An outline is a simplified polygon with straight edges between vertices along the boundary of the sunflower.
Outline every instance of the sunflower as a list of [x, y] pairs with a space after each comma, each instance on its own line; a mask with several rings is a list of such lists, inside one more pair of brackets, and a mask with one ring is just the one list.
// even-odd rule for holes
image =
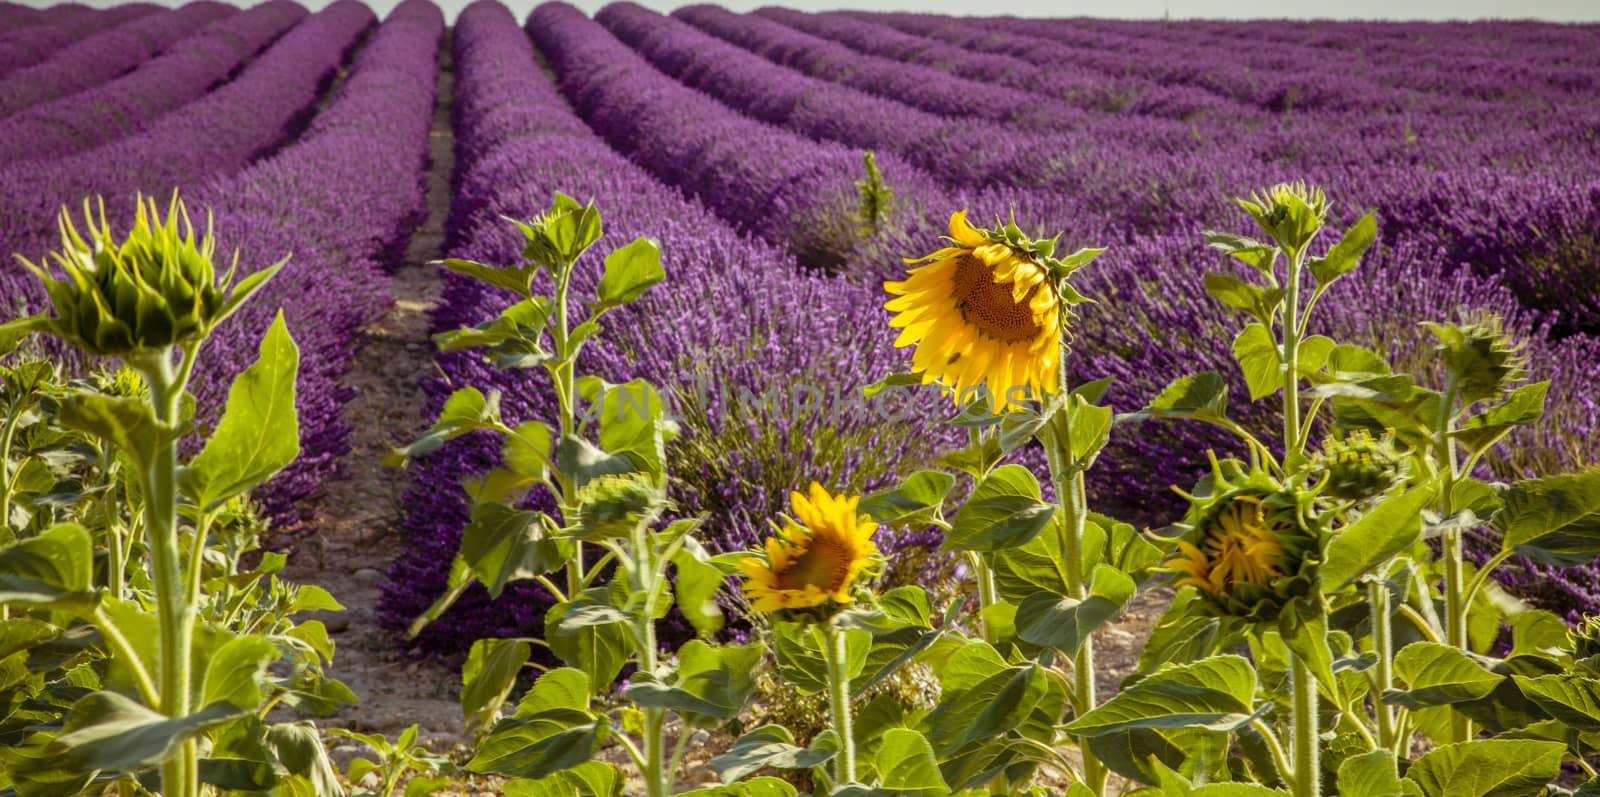
[[1213, 519], [1213, 526], [1198, 546], [1182, 540], [1178, 542], [1181, 555], [1170, 561], [1168, 567], [1184, 575], [1173, 583], [1175, 587], [1194, 586], [1213, 597], [1228, 593], [1239, 583], [1265, 585], [1284, 574], [1280, 564], [1284, 550], [1277, 537], [1264, 520], [1260, 498], [1242, 495], [1236, 497], [1222, 507]]
[[952, 245], [906, 263], [918, 264], [903, 282], [885, 282], [885, 290], [896, 296], [884, 305], [895, 314], [889, 325], [902, 329], [895, 346], [917, 345], [912, 360], [924, 384], [939, 382], [952, 390], [958, 401], [977, 389], [989, 396], [997, 412], [1015, 407], [1010, 390], [1024, 387], [1036, 398], [1057, 390], [1061, 338], [1066, 326], [1066, 305], [1082, 298], [1075, 293], [1063, 299], [1061, 278], [1080, 264], [1050, 259], [1054, 241], [1028, 241], [1014, 225], [990, 231], [978, 230], [967, 221], [965, 211], [953, 213], [949, 226]]
[[833, 496], [813, 481], [808, 496], [795, 492], [790, 493], [793, 515], [773, 537], [767, 538], [764, 551], [752, 552], [737, 565], [746, 579], [742, 591], [758, 612], [776, 612], [791, 609], [806, 609], [832, 604], [846, 605], [852, 602], [851, 589], [860, 576], [875, 574], [882, 564], [879, 552], [871, 538], [878, 526], [857, 513], [860, 497]]
[[1323, 532], [1322, 522], [1312, 508], [1314, 493], [1283, 486], [1264, 473], [1245, 471], [1234, 461], [1214, 462], [1210, 497], [1192, 497], [1193, 506], [1174, 554], [1160, 568], [1172, 574], [1175, 588], [1194, 587], [1214, 614], [1274, 623], [1287, 604], [1315, 591]]

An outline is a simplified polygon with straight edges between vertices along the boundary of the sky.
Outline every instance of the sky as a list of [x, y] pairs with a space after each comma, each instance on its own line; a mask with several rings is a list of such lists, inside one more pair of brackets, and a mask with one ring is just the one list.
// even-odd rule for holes
[[[747, 10], [767, 5], [781, 5], [808, 11], [846, 9], [916, 11], [957, 15], [977, 14], [1040, 17], [1086, 16], [1137, 19], [1184, 18], [1237, 19], [1294, 18], [1425, 20], [1470, 19], [1535, 19], [1566, 22], [1600, 22], [1600, 0], [1338, 0], [1332, 3], [1310, 3], [1287, 0], [985, 0], [979, 5], [970, 0], [721, 0], [721, 4], [733, 10]], [[636, 0], [642, 4], [664, 12], [695, 0]], [[503, 0], [521, 17], [535, 5], [535, 0]], [[468, 0], [437, 0], [451, 19]], [[606, 4], [608, 0], [569, 0], [590, 13]], [[393, 6], [397, 0], [364, 0], [377, 11], [384, 11]], [[319, 8], [332, 0], [298, 0], [309, 8]], [[80, 0], [94, 6], [114, 5], [117, 0]], [[20, 0], [31, 5], [48, 5], [47, 0]], [[167, 5], [177, 5], [183, 0], [152, 0]], [[240, 5], [251, 5], [250, 0], [225, 0]]]

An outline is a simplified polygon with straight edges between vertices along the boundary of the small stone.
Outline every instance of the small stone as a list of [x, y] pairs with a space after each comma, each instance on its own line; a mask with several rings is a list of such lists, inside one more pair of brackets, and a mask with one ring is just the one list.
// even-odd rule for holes
[[349, 629], [351, 622], [350, 611], [334, 611], [318, 610], [298, 616], [306, 620], [317, 620], [322, 622], [330, 634], [338, 634]]
[[383, 578], [383, 574], [378, 569], [367, 567], [357, 569], [352, 575], [354, 579], [358, 582], [365, 585], [373, 585], [379, 582]]

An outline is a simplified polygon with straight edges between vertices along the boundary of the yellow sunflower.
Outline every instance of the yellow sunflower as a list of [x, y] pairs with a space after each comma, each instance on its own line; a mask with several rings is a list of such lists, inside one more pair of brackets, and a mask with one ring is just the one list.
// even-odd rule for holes
[[793, 516], [776, 535], [766, 540], [764, 552], [753, 552], [738, 564], [746, 579], [742, 590], [757, 611], [768, 612], [816, 607], [829, 603], [848, 604], [852, 602], [851, 587], [860, 576], [877, 572], [881, 560], [878, 550], [871, 538], [878, 525], [858, 514], [859, 496], [831, 496], [821, 485], [813, 482], [807, 495], [791, 492]]
[[1035, 399], [1057, 390], [1064, 305], [1049, 263], [1033, 256], [1042, 242], [1031, 242], [1014, 235], [1016, 246], [1000, 231], [979, 231], [966, 220], [965, 210], [952, 214], [949, 227], [952, 245], [906, 263], [918, 265], [903, 282], [885, 282], [885, 289], [896, 296], [884, 305], [895, 314], [890, 325], [902, 329], [895, 346], [917, 345], [912, 360], [925, 385], [936, 381], [953, 390], [958, 402], [980, 388], [990, 397], [995, 410], [1003, 412], [1015, 406], [1011, 389], [1025, 387]]
[[1239, 584], [1267, 585], [1274, 579], [1284, 575], [1279, 564], [1284, 552], [1279, 538], [1265, 522], [1260, 498], [1240, 495], [1233, 498], [1217, 514], [1199, 546], [1179, 540], [1180, 554], [1167, 562], [1167, 568], [1184, 575], [1173, 583], [1175, 587], [1194, 586], [1214, 598], [1229, 593]]

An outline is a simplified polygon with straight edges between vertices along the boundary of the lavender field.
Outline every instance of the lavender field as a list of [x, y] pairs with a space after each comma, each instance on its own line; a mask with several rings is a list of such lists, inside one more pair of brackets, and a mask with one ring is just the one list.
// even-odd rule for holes
[[[1541, 479], [1600, 464], [1600, 25], [1523, 22], [1258, 22], [1053, 19], [687, 6], [667, 14], [619, 1], [591, 16], [564, 2], [545, 2], [521, 19], [497, 0], [476, 0], [451, 21], [428, 0], [406, 0], [383, 18], [356, 0], [311, 11], [290, 0], [245, 6], [199, 0], [177, 8], [0, 5], [0, 322], [48, 310], [46, 291], [13, 254], [39, 264], [61, 242], [56, 213], [102, 196], [111, 228], [131, 225], [139, 193], [165, 202], [175, 188], [199, 221], [209, 209], [220, 252], [241, 251], [240, 278], [293, 256], [253, 300], [209, 337], [191, 383], [196, 429], [213, 429], [279, 311], [298, 348], [298, 459], [251, 492], [265, 521], [262, 549], [286, 554], [288, 580], [320, 586], [351, 611], [325, 629], [357, 663], [346, 681], [374, 707], [339, 709], [352, 728], [390, 732], [421, 722], [425, 739], [473, 742], [454, 705], [462, 665], [470, 681], [489, 666], [478, 639], [531, 639], [535, 671], [562, 664], [545, 626], [567, 599], [548, 578], [466, 586], [451, 563], [512, 453], [486, 425], [442, 439], [400, 469], [382, 464], [455, 406], [460, 388], [496, 389], [505, 428], [564, 413], [546, 368], [507, 368], [475, 349], [437, 350], [432, 336], [493, 321], [519, 298], [436, 261], [517, 264], [529, 240], [505, 219], [533, 219], [559, 191], [600, 209], [607, 243], [654, 239], [666, 277], [635, 302], [609, 310], [575, 369], [618, 385], [646, 379], [669, 405], [677, 435], [661, 448], [673, 518], [706, 517], [698, 532], [709, 559], [759, 546], [796, 491], [814, 481], [849, 496], [885, 492], [969, 441], [944, 402], [925, 392], [876, 403], [861, 391], [912, 362], [890, 328], [883, 283], [906, 278], [906, 258], [932, 251], [959, 209], [979, 225], [1012, 220], [1032, 239], [1062, 235], [1054, 251], [1107, 248], [1074, 282], [1094, 303], [1075, 308], [1065, 377], [1075, 385], [1111, 378], [1101, 403], [1120, 414], [1141, 410], [1180, 373], [1215, 370], [1226, 383], [1229, 415], [1242, 427], [1270, 429], [1285, 405], [1240, 372], [1235, 310], [1207, 295], [1204, 273], [1252, 274], [1208, 245], [1205, 230], [1252, 234], [1251, 220], [1231, 199], [1279, 182], [1308, 181], [1331, 196], [1330, 231], [1376, 212], [1377, 240], [1301, 332], [1379, 351], [1393, 370], [1444, 383], [1429, 323], [1499, 318], [1533, 380], [1550, 379], [1541, 423], [1517, 428], [1467, 469], [1481, 483]], [[1170, 489], [1210, 473], [1208, 454], [1246, 455], [1236, 436], [1214, 424], [1159, 420], [1116, 425], [1085, 479], [1095, 511], [1153, 530], [1182, 519], [1189, 502]], [[1505, 596], [1578, 628], [1600, 609], [1600, 567], [1574, 558], [1515, 556], [1493, 562]], [[968, 562], [941, 549], [948, 527], [885, 523], [875, 538], [887, 561], [878, 590], [921, 584], [946, 597], [967, 592]], [[1112, 686], [1131, 671], [1168, 592], [1127, 609], [1117, 633], [1133, 647], [1102, 672]], [[1033, 501], [1059, 500], [1045, 448], [1024, 444], [1004, 453], [1043, 486]], [[1468, 567], [1482, 566], [1502, 549], [1498, 528], [1482, 522], [1465, 533]], [[670, 648], [704, 630], [695, 616], [672, 612], [657, 632]], [[1511, 619], [1480, 632], [1499, 655], [1525, 646]], [[558, 512], [561, 496], [540, 488], [515, 503], [525, 512]], [[572, 274], [577, 294], [605, 292], [598, 267]], [[407, 629], [453, 589], [454, 603], [413, 636]], [[756, 638], [748, 622], [731, 621], [723, 637]]]

